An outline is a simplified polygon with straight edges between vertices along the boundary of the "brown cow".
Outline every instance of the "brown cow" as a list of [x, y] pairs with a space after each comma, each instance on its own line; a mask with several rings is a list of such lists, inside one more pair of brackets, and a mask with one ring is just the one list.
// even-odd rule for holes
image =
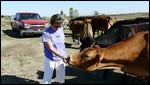
[[[94, 43], [100, 45], [100, 47], [107, 47], [121, 41], [126, 38], [138, 32], [145, 31], [149, 31], [149, 22], [145, 23], [136, 24], [122, 25], [108, 30], [107, 31], [105, 34], [101, 35], [96, 38], [92, 39], [91, 38], [87, 38], [80, 42], [82, 42], [82, 43], [80, 47], [81, 47], [81, 50], [80, 51], [84, 50], [83, 49], [92, 46], [90, 45]], [[105, 69], [104, 71], [103, 78], [107, 78], [108, 73], [108, 69]], [[126, 82], [126, 79], [127, 81], [125, 74], [126, 76], [125, 72], [122, 78], [122, 82]]]
[[82, 51], [78, 53], [76, 53], [72, 55], [67, 58], [68, 64], [78, 69], [88, 71], [93, 71], [99, 69], [118, 69], [124, 72], [135, 76], [136, 77], [141, 78], [145, 78], [147, 81], [149, 78], [149, 52], [147, 51], [149, 48], [149, 38], [148, 40], [149, 33], [147, 30], [146, 32], [142, 32], [136, 33], [133, 35], [120, 42], [105, 48], [102, 48], [98, 45], [92, 47], [86, 48]]
[[87, 37], [93, 38], [93, 35], [92, 28], [91, 24], [88, 19], [84, 19], [86, 20], [76, 20], [71, 22], [73, 23], [70, 23], [70, 28], [72, 31], [72, 36], [73, 42], [75, 42], [76, 44], [75, 37], [75, 35], [78, 39], [77, 45], [78, 43], [79, 45], [80, 40], [81, 40]]
[[[67, 25], [68, 26], [70, 27], [71, 25], [74, 21], [79, 21], [77, 20], [81, 21], [79, 20], [83, 21], [87, 19], [90, 19], [90, 23], [91, 21], [94, 16], [84, 16], [82, 17], [77, 17], [73, 19], [71, 19]], [[70, 28], [70, 30], [71, 30], [71, 29]]]
[[91, 22], [93, 31], [93, 38], [94, 36], [96, 31], [98, 30], [98, 36], [99, 34], [99, 30], [102, 30], [102, 33], [104, 33], [113, 25], [113, 21], [111, 17], [107, 16], [97, 16], [93, 18]]

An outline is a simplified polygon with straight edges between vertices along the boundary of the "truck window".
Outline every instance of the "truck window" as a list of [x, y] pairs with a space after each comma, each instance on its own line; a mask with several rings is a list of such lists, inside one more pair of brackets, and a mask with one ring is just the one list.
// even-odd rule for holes
[[26, 19], [36, 19], [41, 20], [41, 17], [37, 14], [21, 14], [20, 17], [21, 20]]

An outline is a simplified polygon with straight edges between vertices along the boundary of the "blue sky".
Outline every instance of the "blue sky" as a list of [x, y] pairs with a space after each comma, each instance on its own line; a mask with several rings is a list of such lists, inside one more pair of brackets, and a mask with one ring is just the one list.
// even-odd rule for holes
[[69, 16], [69, 10], [71, 7], [75, 10], [78, 10], [79, 15], [83, 16], [86, 15], [93, 15], [94, 11], [98, 11], [101, 14], [119, 14], [128, 13], [145, 12], [149, 12], [149, 1], [1, 1], [1, 15], [13, 15], [17, 12], [36, 12], [40, 14], [41, 16], [45, 16], [49, 17], [53, 15], [53, 14], [60, 13], [61, 10], [63, 10], [66, 15]]

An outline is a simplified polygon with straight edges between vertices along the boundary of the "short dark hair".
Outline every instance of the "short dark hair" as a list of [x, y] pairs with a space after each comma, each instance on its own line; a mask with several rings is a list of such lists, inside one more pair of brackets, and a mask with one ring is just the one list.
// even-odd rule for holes
[[64, 17], [60, 14], [55, 14], [51, 17], [50, 22], [50, 24], [54, 25], [53, 24], [61, 22], [61, 24], [64, 20]]

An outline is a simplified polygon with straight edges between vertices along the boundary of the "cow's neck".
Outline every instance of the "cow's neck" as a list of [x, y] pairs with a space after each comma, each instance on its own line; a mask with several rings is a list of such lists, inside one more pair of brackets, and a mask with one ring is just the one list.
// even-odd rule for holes
[[142, 51], [146, 44], [146, 41], [144, 39], [144, 34], [139, 34], [135, 36], [129, 38], [114, 45], [110, 46], [106, 48], [102, 48], [101, 52], [102, 50], [102, 53], [100, 58], [100, 62], [103, 63], [117, 63], [119, 64], [129, 62], [133, 62], [138, 56], [141, 51]]

